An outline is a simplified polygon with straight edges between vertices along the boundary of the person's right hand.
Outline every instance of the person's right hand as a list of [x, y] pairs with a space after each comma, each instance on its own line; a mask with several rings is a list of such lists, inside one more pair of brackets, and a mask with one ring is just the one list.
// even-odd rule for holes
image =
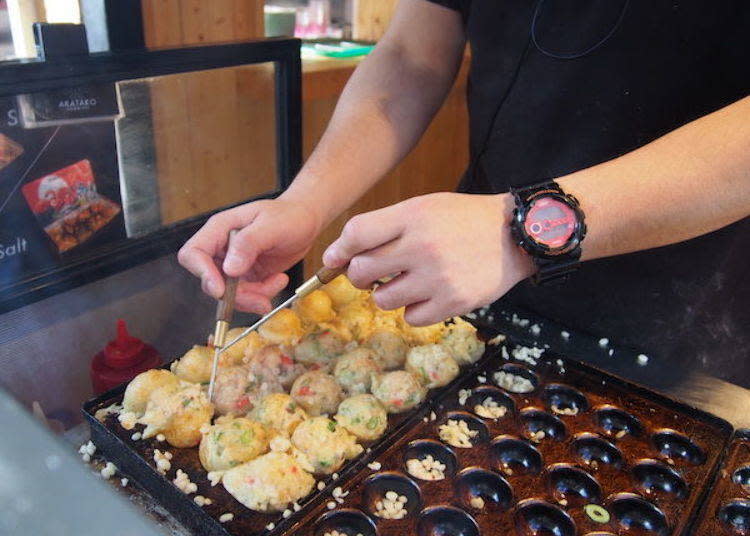
[[[236, 307], [240, 310], [262, 314], [271, 310], [271, 299], [287, 285], [289, 279], [284, 272], [302, 258], [308, 250], [320, 229], [320, 217], [308, 207], [300, 203], [279, 199], [253, 202], [218, 213], [210, 218], [202, 228], [183, 245], [178, 254], [179, 263], [200, 279], [203, 291], [218, 300], [223, 294], [225, 286], [221, 268], [226, 275], [241, 278], [237, 290]], [[228, 250], [227, 245], [229, 232], [234, 229], [238, 230]]]

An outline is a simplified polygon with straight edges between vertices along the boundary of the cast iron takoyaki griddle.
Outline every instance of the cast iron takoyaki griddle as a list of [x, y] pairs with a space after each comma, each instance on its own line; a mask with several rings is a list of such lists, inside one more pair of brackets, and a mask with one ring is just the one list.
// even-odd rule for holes
[[[252, 536], [258, 534], [283, 534], [303, 516], [308, 508], [330, 496], [330, 492], [350, 475], [365, 468], [365, 455], [347, 463], [338, 473], [335, 480], [330, 476], [316, 479], [325, 481], [326, 487], [322, 490], [315, 489], [308, 497], [300, 502], [301, 510], [285, 519], [281, 513], [263, 514], [249, 510], [230, 495], [221, 484], [212, 487], [198, 458], [198, 448], [180, 449], [155, 439], [135, 440], [131, 438], [134, 432], [142, 431], [144, 427], [138, 424], [133, 430], [126, 430], [119, 424], [116, 414], [109, 414], [102, 423], [95, 417], [96, 411], [117, 404], [121, 404], [126, 386], [122, 385], [85, 403], [83, 407], [84, 418], [89, 422], [92, 440], [109, 461], [113, 462], [122, 472], [133, 478], [175, 517], [188, 528], [203, 536]], [[362, 443], [365, 448], [391, 443], [419, 410], [415, 409], [400, 415], [389, 415], [389, 424], [385, 435], [375, 444]], [[185, 495], [172, 484], [177, 469], [182, 469], [198, 487], [197, 494]], [[171, 469], [165, 477], [157, 472], [153, 457], [155, 449], [172, 452]], [[193, 502], [194, 495], [202, 495], [212, 500], [211, 505], [201, 507]], [[430, 390], [428, 397], [438, 397], [452, 387]], [[220, 524], [219, 517], [225, 513], [234, 513], [234, 520]], [[479, 366], [476, 364], [463, 370], [468, 374]], [[461, 376], [454, 383], [461, 382]]]
[[702, 512], [701, 521], [696, 524], [695, 530], [692, 534], [696, 536], [743, 535], [750, 535], [750, 430], [744, 429], [736, 432], [723, 465], [718, 474], [716, 482]]
[[[333, 534], [372, 536], [513, 536], [596, 536], [619, 535], [662, 536], [687, 534], [707, 493], [731, 435], [731, 426], [717, 417], [689, 407], [586, 365], [544, 354], [536, 366], [516, 361], [504, 352], [508, 359], [495, 355], [483, 359], [473, 373], [465, 373], [463, 381], [416, 414], [392, 444], [383, 444], [371, 452], [367, 462], [378, 462], [341, 483], [344, 504], [324, 501], [313, 508], [295, 534], [314, 536]], [[470, 428], [479, 432], [471, 449], [450, 447], [440, 440], [438, 428], [450, 418], [465, 420]], [[446, 466], [446, 479], [425, 482], [409, 475], [405, 460], [430, 454]], [[388, 490], [407, 497], [405, 519], [381, 519], [375, 516], [376, 505]], [[511, 393], [494, 385], [493, 374], [502, 369], [528, 377], [535, 387], [528, 395]], [[506, 416], [496, 421], [474, 415], [474, 404], [490, 396], [509, 409]], [[471, 389], [471, 394], [464, 393], [464, 404], [459, 403], [461, 389]], [[742, 498], [740, 488], [732, 492]]]

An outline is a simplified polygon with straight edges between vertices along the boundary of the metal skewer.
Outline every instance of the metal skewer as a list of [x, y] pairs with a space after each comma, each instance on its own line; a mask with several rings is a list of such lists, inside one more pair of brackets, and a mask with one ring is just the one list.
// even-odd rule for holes
[[[234, 312], [236, 293], [238, 282], [238, 278], [231, 278], [227, 277], [225, 285], [225, 290], [224, 294], [217, 304], [216, 319], [213, 338], [214, 354], [208, 392], [208, 397], [210, 403], [213, 399], [214, 389], [220, 354], [226, 342], [226, 337]], [[229, 234], [230, 243], [237, 231], [232, 229]]]
[[299, 298], [303, 297], [331, 281], [346, 271], [346, 266], [335, 269], [329, 269], [324, 267], [318, 270], [315, 275], [297, 288], [292, 296], [265, 315], [254, 324], [245, 330], [237, 337], [217, 350], [217, 355], [222, 353], [244, 338], [264, 324], [277, 313], [281, 310], [289, 306]]

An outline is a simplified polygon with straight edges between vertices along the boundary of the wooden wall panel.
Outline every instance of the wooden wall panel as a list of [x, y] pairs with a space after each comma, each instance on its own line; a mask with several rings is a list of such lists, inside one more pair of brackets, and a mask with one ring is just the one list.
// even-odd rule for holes
[[[157, 176], [163, 223], [171, 223], [275, 189], [275, 135], [273, 65], [256, 65], [163, 77], [152, 80], [151, 96]], [[148, 47], [159, 48], [249, 40], [263, 37], [263, 0], [142, 0], [145, 41]]]
[[264, 35], [263, 0], [141, 0], [142, 4], [145, 42], [147, 46], [152, 48], [215, 43], [262, 38]]
[[386, 30], [395, 10], [398, 0], [354, 0], [353, 9], [353, 13], [352, 30], [354, 39], [368, 41], [376, 41], [380, 39]]
[[[276, 167], [273, 66], [262, 64], [161, 77], [151, 80], [151, 104], [162, 222], [168, 224], [276, 189]], [[223, 88], [221, 93], [216, 92], [217, 87]]]

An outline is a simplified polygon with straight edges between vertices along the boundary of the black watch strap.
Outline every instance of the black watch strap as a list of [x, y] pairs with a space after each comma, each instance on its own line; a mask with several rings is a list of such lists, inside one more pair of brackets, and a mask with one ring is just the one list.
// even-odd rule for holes
[[[580, 265], [581, 245], [559, 257], [545, 257], [530, 255], [537, 268], [537, 272], [530, 277], [531, 282], [537, 285], [559, 284], [567, 281], [570, 275], [576, 271]], [[517, 206], [525, 205], [538, 195], [547, 194], [559, 194], [570, 198], [554, 180], [550, 180], [520, 188], [511, 188], [510, 191], [513, 196]]]

